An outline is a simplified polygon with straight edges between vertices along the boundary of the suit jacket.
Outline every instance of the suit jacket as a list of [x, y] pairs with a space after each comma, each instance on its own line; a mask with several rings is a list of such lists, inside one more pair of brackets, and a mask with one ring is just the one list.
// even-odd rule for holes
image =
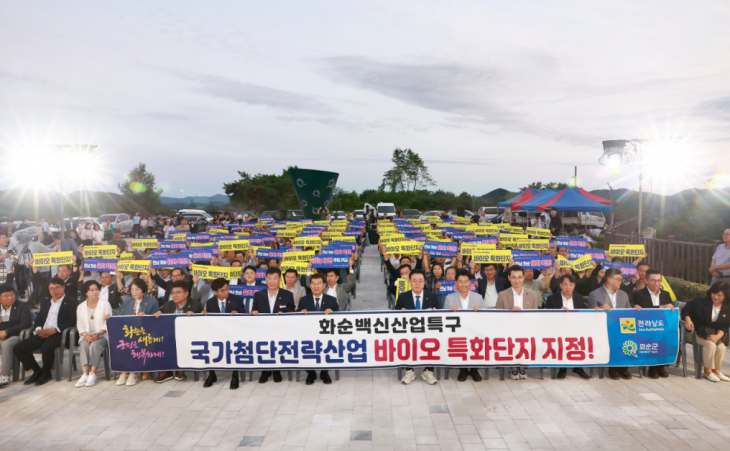
[[[613, 308], [613, 304], [611, 303], [608, 291], [605, 286], [605, 285], [593, 291], [589, 294], [588, 301], [588, 308], [593, 309], [607, 303]], [[632, 308], [628, 295], [620, 289], [616, 291], [616, 307], [614, 308], [627, 309]]]
[[684, 305], [681, 312], [682, 319], [685, 319], [688, 315], [691, 319], [698, 336], [707, 339], [707, 333], [703, 330], [707, 326], [724, 331], [723, 342], [727, 345], [728, 335], [730, 327], [730, 307], [726, 301], [724, 302], [717, 319], [713, 324], [712, 319], [713, 303], [710, 297], [706, 296], [697, 298]]
[[268, 291], [267, 289], [256, 292], [253, 299], [253, 310], [263, 314], [264, 313], [294, 312], [296, 310], [292, 293], [286, 290], [279, 288], [273, 312], [271, 311], [268, 298]]
[[[446, 296], [444, 303], [444, 309], [449, 309], [451, 305], [455, 306], [459, 309], [463, 309], [460, 295], [457, 291]], [[484, 300], [479, 294], [475, 292], [469, 291], [469, 297], [468, 308], [472, 309], [476, 306], [483, 308], [485, 308]]]
[[[506, 289], [498, 294], [497, 302], [495, 308], [500, 309], [511, 310], [514, 306], [514, 296], [513, 289]], [[537, 295], [531, 290], [523, 287], [523, 310], [538, 309]]]
[[[559, 292], [548, 297], [545, 305], [545, 309], [560, 309], [563, 307], [562, 292]], [[584, 297], [574, 291], [572, 295], [572, 299], [574, 307], [574, 309], [587, 309], [588, 307], [584, 299]]]
[[[226, 299], [226, 308], [225, 306], [226, 313], [230, 313], [235, 311], [241, 314], [247, 313], [243, 299], [236, 295], [230, 294]], [[221, 313], [220, 306], [217, 296], [214, 295], [212, 298], [208, 299], [205, 305], [205, 310], [209, 313]]]
[[[504, 272], [500, 267], [495, 278], [495, 287], [498, 293], [499, 293], [511, 287], [511, 285], [506, 277], [504, 277]], [[478, 282], [477, 290], [480, 295], [484, 298], [486, 293], [487, 285], [487, 278], [482, 270], [480, 273], [480, 278], [475, 280], [479, 281]]]
[[295, 308], [299, 309], [298, 308], [301, 298], [307, 295], [307, 291], [305, 287], [304, 287], [299, 284], [296, 284], [291, 292], [293, 296], [294, 300]]
[[197, 301], [203, 305], [204, 305], [211, 296], [213, 294], [209, 283], [206, 283], [201, 286], [193, 286], [190, 292], [190, 296], [193, 300]]
[[32, 327], [33, 321], [30, 309], [26, 303], [21, 301], [16, 300], [14, 304], [11, 307], [9, 320], [7, 328], [4, 329], [8, 337], [15, 336], [19, 336], [19, 334], [22, 330]]
[[[404, 308], [408, 310], [415, 310], [415, 297], [411, 289], [409, 291], [402, 293], [398, 298], [395, 306], [395, 310], [399, 310]], [[424, 289], [421, 295], [421, 310], [429, 310], [433, 308], [439, 308], [439, 300], [437, 295]]]
[[[351, 292], [353, 288], [356, 284], [356, 278], [354, 274], [348, 272], [348, 279], [346, 283], [342, 284], [337, 284], [335, 288], [337, 294], [337, 298], [339, 306], [339, 311], [345, 311], [347, 304], [347, 293]], [[307, 277], [307, 287], [309, 288], [311, 279], [311, 275]], [[327, 293], [329, 286], [326, 282], [324, 292]]]
[[[65, 329], [76, 326], [77, 321], [76, 314], [78, 303], [75, 298], [64, 296], [58, 313], [57, 325], [57, 329], [62, 332]], [[40, 310], [36, 317], [32, 329], [43, 328], [45, 323], [51, 306], [52, 298], [49, 296], [41, 301]]]
[[[155, 313], [160, 309], [158, 301], [149, 297], [145, 295], [142, 300], [139, 311], [147, 315], [151, 315]], [[122, 305], [121, 312], [120, 314], [126, 316], [131, 316], [135, 315], [134, 309], [136, 300], [130, 296], [125, 299]]]
[[[298, 312], [304, 310], [310, 312], [316, 311], [315, 304], [314, 295], [310, 293], [304, 296], [299, 300], [299, 304], [296, 311]], [[320, 307], [319, 311], [324, 311], [328, 309], [335, 311], [339, 311], [339, 306], [336, 298], [329, 295], [323, 294], [320, 300]]]
[[[191, 310], [194, 313], [201, 313], [203, 309], [203, 305], [199, 302], [190, 298], [188, 298], [185, 305], [183, 307], [183, 311], [186, 313]], [[161, 311], [162, 314], [173, 314], [176, 312], [177, 306], [174, 301], [170, 300], [163, 305]]]
[[[165, 294], [162, 299], [163, 300], [158, 300], [161, 307], [170, 300], [170, 295], [173, 283], [172, 279], [167, 281], [162, 278], [157, 272], [153, 277], [153, 279], [157, 285], [165, 290]], [[184, 280], [190, 287], [192, 284], [192, 278], [186, 276]]]
[[[632, 306], [638, 305], [642, 308], [659, 308], [654, 306], [651, 297], [648, 287], [636, 291], [632, 294], [631, 298], [631, 302]], [[671, 297], [669, 293], [665, 291], [660, 289], [659, 296], [659, 302], [660, 306], [672, 304]]]
[[[69, 298], [78, 299], [78, 288], [79, 272], [77, 271], [71, 274], [69, 278], [65, 282], [65, 296]], [[40, 271], [33, 274], [33, 278], [34, 282], [43, 287], [47, 287], [48, 283], [50, 280], [45, 274]], [[50, 301], [51, 297], [47, 292], [46, 299]]]

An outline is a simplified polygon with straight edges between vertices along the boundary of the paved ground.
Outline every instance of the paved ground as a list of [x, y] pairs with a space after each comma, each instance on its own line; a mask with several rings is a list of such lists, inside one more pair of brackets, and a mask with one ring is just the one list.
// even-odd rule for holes
[[[593, 380], [587, 382], [570, 376], [564, 381], [538, 380], [536, 370], [530, 370], [528, 381], [499, 381], [494, 370], [490, 380], [479, 383], [443, 380], [436, 386], [428, 386], [419, 380], [408, 386], [399, 384], [395, 370], [342, 372], [341, 380], [326, 387], [318, 382], [310, 387], [301, 382], [266, 383], [246, 382], [236, 391], [229, 390], [227, 379], [203, 390], [202, 382], [170, 382], [159, 385], [149, 382], [121, 388], [103, 380], [91, 389], [76, 389], [71, 382], [53, 382], [39, 388], [15, 383], [0, 392], [0, 450], [172, 450], [257, 448], [263, 451], [292, 451], [403, 450], [416, 451], [505, 449], [516, 450], [542, 449], [579, 450], [593, 449], [730, 450], [730, 383], [714, 383], [681, 377], [673, 367], [671, 378], [654, 381], [646, 378], [629, 381]], [[374, 247], [367, 249], [354, 309], [385, 308], [384, 286]]]

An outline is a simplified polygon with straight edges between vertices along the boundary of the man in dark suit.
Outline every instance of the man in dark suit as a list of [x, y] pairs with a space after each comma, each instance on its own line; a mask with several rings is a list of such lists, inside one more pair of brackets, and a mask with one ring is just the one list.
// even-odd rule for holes
[[13, 349], [20, 341], [19, 335], [22, 330], [32, 327], [32, 318], [30, 309], [26, 303], [17, 301], [13, 287], [9, 285], [0, 285], [0, 348], [2, 351], [2, 371], [0, 374], [0, 388], [6, 388], [9, 384], [9, 380], [13, 367], [14, 354]]
[[[281, 271], [279, 267], [267, 268], [265, 280], [268, 289], [259, 291], [254, 294], [252, 315], [264, 314], [294, 312], [295, 308], [293, 294], [286, 290], [280, 289]], [[261, 383], [266, 383], [272, 374], [272, 371], [263, 371], [259, 381]], [[274, 382], [282, 382], [282, 377], [279, 371], [273, 371], [273, 376]]]
[[[117, 285], [113, 277], [110, 272], [99, 272], [99, 280], [102, 286], [100, 292], [99, 299], [108, 301], [114, 311], [119, 312], [122, 304], [122, 299]], [[77, 288], [79, 295], [79, 304], [87, 299], [83, 294], [82, 289], [85, 282], [79, 272], [79, 279], [77, 283]]]
[[[42, 299], [39, 312], [33, 326], [35, 330], [28, 338], [17, 345], [14, 349], [15, 355], [23, 364], [26, 369], [33, 369], [34, 373], [24, 384], [28, 385], [33, 384], [42, 385], [51, 380], [51, 370], [53, 366], [55, 355], [55, 350], [62, 345], [61, 340], [62, 331], [68, 328], [76, 326], [76, 311], [78, 303], [75, 297], [70, 297], [65, 294], [66, 283], [60, 278], [55, 276], [48, 283], [48, 290], [50, 294]], [[42, 355], [42, 369], [36, 362], [33, 352], [40, 348]]]
[[[439, 300], [437, 295], [429, 291], [425, 290], [425, 273], [420, 269], [416, 269], [410, 272], [410, 278], [411, 290], [399, 295], [397, 301], [396, 308], [400, 307], [403, 310], [434, 310], [438, 308], [439, 304]], [[435, 385], [437, 381], [433, 374], [434, 367], [425, 367], [420, 378], [431, 385]], [[401, 382], [406, 385], [410, 384], [416, 378], [414, 368], [410, 367], [406, 367]]]
[[[73, 256], [73, 272], [68, 265], [59, 265], [57, 272], [57, 277], [63, 281], [64, 291], [65, 296], [69, 298], [78, 299], [78, 292], [79, 270], [77, 263], [76, 256]], [[33, 265], [33, 260], [29, 261], [33, 271], [33, 281], [40, 286], [46, 286], [49, 282], [48, 278]]]
[[[307, 314], [308, 312], [321, 311], [327, 315], [334, 311], [339, 311], [339, 305], [336, 297], [324, 294], [324, 291], [326, 283], [324, 275], [318, 273], [312, 275], [310, 279], [310, 284], [311, 294], [304, 295], [299, 301], [298, 311]], [[312, 385], [316, 379], [316, 371], [308, 370], [306, 382], [307, 385]], [[327, 370], [320, 371], [320, 377], [324, 384], [331, 384], [332, 382]]]
[[158, 272], [153, 268], [150, 270], [153, 275], [153, 279], [158, 286], [164, 290], [164, 295], [157, 298], [161, 307], [170, 300], [170, 295], [173, 283], [179, 281], [191, 282], [192, 280], [185, 273], [182, 268], [175, 268], [171, 271], [165, 270], [163, 269]]
[[[642, 308], [666, 308], [674, 310], [674, 306], [669, 293], [661, 289], [663, 278], [660, 270], [651, 268], [645, 272], [646, 285], [644, 288], [634, 291], [631, 297], [631, 302], [634, 307], [639, 306]], [[665, 369], [666, 365], [649, 366], [648, 373], [648, 377], [654, 379], [661, 377], [665, 378], [669, 376]]]
[[[588, 307], [583, 297], [575, 292], [576, 280], [574, 276], [570, 274], [566, 274], [560, 277], [559, 282], [560, 291], [548, 297], [545, 305], [545, 309], [562, 309], [566, 311], [574, 310], [587, 309]], [[575, 368], [571, 371], [583, 380], [589, 380], [590, 376], [581, 368]], [[559, 368], [557, 379], [564, 379], [566, 376], [567, 368]], [[598, 311], [598, 307], [594, 310]]]
[[[239, 313], [247, 313], [242, 298], [229, 293], [229, 284], [228, 280], [221, 278], [211, 281], [211, 286], [214, 296], [207, 300], [205, 307], [202, 313], [206, 315], [209, 313], [229, 313], [232, 315]], [[209, 375], [204, 384], [206, 388], [211, 386], [218, 380], [214, 370], [209, 370]], [[237, 389], [239, 386], [239, 379], [238, 372], [234, 370], [230, 385], [230, 389]]]

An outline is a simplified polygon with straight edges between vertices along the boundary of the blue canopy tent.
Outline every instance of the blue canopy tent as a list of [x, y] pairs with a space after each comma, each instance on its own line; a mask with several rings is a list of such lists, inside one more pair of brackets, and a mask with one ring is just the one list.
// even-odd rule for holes
[[545, 189], [536, 196], [530, 200], [520, 205], [519, 206], [519, 211], [535, 212], [540, 211], [536, 208], [549, 200], [559, 193], [561, 191]]
[[598, 202], [582, 194], [580, 188], [565, 188], [552, 197], [536, 207], [536, 210], [527, 210], [530, 211], [546, 211], [553, 207], [557, 208], [558, 211], [581, 212], [597, 212], [608, 213], [613, 212], [613, 206]]
[[529, 188], [521, 193], [514, 197], [498, 203], [498, 207], [503, 208], [509, 208], [513, 211], [518, 210], [520, 205], [530, 200], [539, 194], [542, 190], [532, 189], [534, 188]]

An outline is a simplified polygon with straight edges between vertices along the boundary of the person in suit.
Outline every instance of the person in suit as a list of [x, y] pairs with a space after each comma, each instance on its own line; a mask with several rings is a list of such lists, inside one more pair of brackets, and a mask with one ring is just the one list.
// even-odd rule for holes
[[[575, 292], [576, 280], [571, 274], [564, 274], [559, 280], [560, 292], [552, 295], [548, 297], [545, 305], [545, 309], [561, 309], [566, 311], [587, 309], [587, 305], [582, 296]], [[572, 373], [585, 380], [589, 380], [590, 376], [581, 368], [573, 368]], [[567, 368], [560, 368], [557, 375], [557, 379], [566, 379]]]
[[[484, 308], [484, 301], [478, 293], [470, 291], [471, 283], [471, 279], [468, 271], [461, 269], [457, 271], [456, 280], [456, 287], [457, 291], [448, 295], [445, 300], [444, 304], [444, 308], [453, 311], [457, 311], [461, 309], [472, 309], [475, 311]], [[461, 368], [457, 379], [462, 382], [466, 380], [469, 375], [476, 383], [482, 380], [477, 368]]]
[[19, 333], [23, 330], [31, 327], [33, 323], [32, 317], [30, 309], [26, 303], [17, 301], [15, 294], [14, 289], [11, 285], [0, 285], [0, 348], [2, 352], [2, 369], [0, 373], [0, 388], [6, 388], [9, 384], [9, 379], [13, 365], [14, 355], [13, 348], [20, 343]]
[[[120, 314], [123, 316], [139, 316], [152, 315], [159, 310], [159, 302], [146, 294], [150, 289], [146, 282], [140, 278], [136, 278], [131, 281], [129, 288], [130, 297], [126, 298], [123, 302]], [[136, 373], [122, 373], [116, 383], [119, 386], [125, 385], [132, 386], [136, 384], [138, 378]], [[141, 373], [141, 380], [149, 380], [149, 373]]]
[[[158, 303], [159, 301], [161, 307], [169, 301], [171, 289], [174, 282], [181, 281], [188, 281], [189, 277], [185, 273], [182, 268], [176, 268], [169, 270], [161, 269], [158, 273], [153, 267], [150, 270], [154, 280], [158, 287]], [[159, 296], [160, 292], [163, 296]]]
[[291, 292], [294, 298], [295, 308], [299, 309], [298, 308], [299, 304], [301, 298], [307, 294], [306, 288], [297, 283], [300, 277], [298, 271], [292, 268], [286, 270], [284, 275], [285, 287], [286, 290]]
[[[256, 279], [256, 268], [251, 265], [247, 265], [242, 272], [242, 278], [241, 285], [246, 286], [267, 286], [262, 282]], [[244, 297], [243, 300], [247, 312], [252, 312], [253, 296], [249, 297]]]
[[[628, 309], [632, 308], [629, 297], [621, 288], [623, 278], [620, 270], [616, 268], [611, 268], [606, 271], [603, 279], [604, 285], [590, 293], [588, 299], [588, 308], [600, 308], [609, 311], [615, 308], [624, 309]], [[609, 378], [616, 380], [620, 378], [628, 380], [633, 378], [626, 367], [611, 367], [609, 370]], [[641, 311], [641, 306], [636, 304], [635, 309]]]
[[[202, 312], [205, 316], [209, 313], [230, 313], [231, 315], [248, 313], [246, 309], [242, 298], [236, 295], [230, 294], [229, 287], [229, 281], [223, 278], [219, 278], [212, 281], [210, 287], [214, 294], [205, 304], [205, 308]], [[217, 376], [215, 370], [209, 370], [209, 374], [204, 384], [205, 388], [211, 387], [217, 380]], [[233, 371], [229, 389], [237, 389], [239, 386], [239, 378], [238, 371]]]
[[[203, 307], [201, 303], [189, 297], [189, 286], [187, 282], [179, 280], [172, 284], [170, 290], [171, 300], [164, 304], [161, 310], [154, 313], [154, 317], [158, 318], [163, 314], [183, 314], [190, 316], [203, 311]], [[178, 371], [173, 375], [169, 370], [161, 373], [158, 377], [153, 380], [157, 383], [163, 383], [170, 380], [175, 379], [179, 381], [185, 381], [187, 378], [183, 371]]]
[[[537, 309], [538, 305], [537, 296], [534, 291], [525, 289], [524, 286], [524, 269], [518, 265], [512, 265], [507, 270], [508, 280], [512, 289], [507, 289], [499, 293], [495, 309], [519, 311]], [[515, 380], [522, 379], [526, 379], [526, 371], [524, 367], [510, 367], [509, 370], [511, 379]]]
[[[674, 312], [674, 306], [669, 293], [661, 289], [663, 278], [660, 270], [656, 269], [647, 269], [642, 278], [645, 282], [645, 287], [634, 291], [631, 296], [631, 304], [643, 308], [667, 308]], [[665, 378], [669, 376], [666, 370], [666, 365], [649, 366], [648, 373], [648, 377], [652, 379], [656, 379], [660, 377]]]
[[[325, 285], [326, 285], [324, 275], [318, 273], [311, 276], [310, 283], [311, 293], [304, 296], [300, 299], [297, 311], [306, 314], [311, 311], [322, 311], [327, 315], [335, 311], [339, 311], [339, 305], [336, 298], [332, 296], [324, 294]], [[324, 384], [331, 384], [332, 382], [327, 369], [320, 372], [320, 378]], [[307, 374], [306, 385], [312, 385], [316, 379], [316, 372], [308, 369]]]
[[[72, 266], [73, 270], [67, 265], [60, 265], [57, 270], [57, 277], [61, 279], [64, 283], [64, 295], [69, 298], [78, 299], [78, 288], [79, 272], [77, 264], [76, 256], [72, 256], [73, 265]], [[40, 286], [47, 286], [49, 282], [49, 277], [38, 269], [34, 264], [32, 258], [29, 263], [32, 268], [33, 274], [33, 281]]]
[[729, 341], [730, 317], [730, 284], [720, 281], [712, 284], [705, 297], [700, 297], [689, 302], [682, 308], [681, 315], [685, 322], [685, 328], [689, 331], [695, 329], [697, 342], [702, 348], [704, 375], [710, 382], [730, 381], [730, 377], [725, 376], [720, 370]]
[[[110, 272], [99, 272], [99, 280], [101, 287], [99, 296], [100, 300], [103, 300], [109, 303], [114, 311], [119, 312], [122, 304], [122, 299], [117, 285], [114, 281], [114, 278]], [[83, 294], [84, 281], [82, 276], [83, 272], [79, 272], [78, 292]], [[82, 295], [79, 300], [83, 297]]]
[[[76, 311], [78, 304], [75, 297], [66, 296], [65, 291], [67, 285], [60, 277], [53, 277], [48, 282], [48, 295], [43, 298], [33, 326], [35, 330], [28, 338], [17, 344], [13, 350], [14, 354], [23, 364], [26, 369], [33, 369], [34, 375], [24, 382], [25, 385], [35, 384], [42, 385], [51, 380], [51, 370], [53, 366], [55, 355], [55, 350], [62, 345], [61, 339], [63, 330], [76, 326]], [[42, 369], [36, 362], [33, 352], [39, 348], [42, 352]]]
[[499, 293], [509, 288], [509, 283], [504, 273], [504, 270], [501, 265], [491, 264], [483, 265], [482, 271], [476, 275], [476, 282], [478, 293], [485, 299], [485, 308], [491, 309], [496, 307], [497, 298]]
[[80, 291], [87, 299], [77, 306], [77, 328], [79, 335], [79, 351], [82, 369], [82, 375], [75, 385], [77, 388], [94, 386], [96, 381], [96, 371], [100, 363], [103, 352], [108, 347], [106, 321], [112, 314], [112, 308], [108, 301], [100, 300], [101, 284], [93, 279], [84, 283]]
[[[425, 290], [426, 280], [424, 271], [420, 269], [415, 269], [410, 274], [410, 278], [411, 290], [403, 293], [399, 296], [396, 308], [400, 307], [401, 310], [436, 310], [439, 305], [439, 300], [437, 295], [429, 291]], [[435, 385], [437, 381], [433, 374], [434, 367], [425, 367], [420, 378], [431, 385]], [[406, 367], [401, 382], [406, 385], [410, 384], [416, 377], [414, 368], [410, 367]]]
[[324, 293], [337, 298], [340, 310], [341, 311], [345, 311], [347, 306], [347, 294], [351, 292], [356, 283], [356, 279], [352, 266], [352, 259], [349, 260], [349, 270], [346, 283], [339, 284], [337, 283], [340, 278], [339, 269], [335, 268], [329, 268], [325, 269], [325, 273], [327, 282]]
[[[252, 315], [267, 314], [277, 314], [295, 311], [293, 295], [288, 291], [280, 289], [281, 270], [277, 267], [267, 269], [265, 278], [267, 289], [259, 291], [254, 294], [254, 298]], [[272, 371], [263, 371], [258, 383], [266, 383], [271, 375], [272, 377]], [[273, 371], [273, 376], [274, 382], [278, 383], [282, 381], [282, 377], [279, 371]]]

